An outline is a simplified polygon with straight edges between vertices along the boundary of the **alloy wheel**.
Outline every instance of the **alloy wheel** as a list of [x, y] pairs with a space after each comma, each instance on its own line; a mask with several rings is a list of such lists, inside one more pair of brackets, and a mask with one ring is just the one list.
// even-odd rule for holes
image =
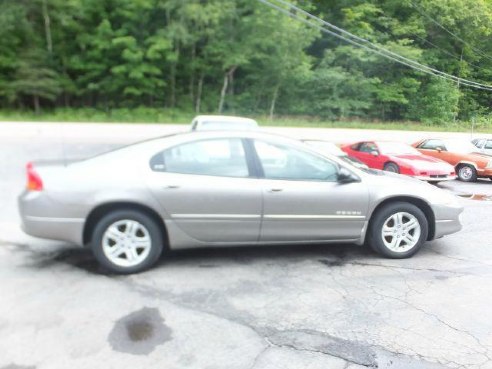
[[102, 239], [102, 247], [105, 255], [113, 264], [123, 267], [130, 267], [138, 265], [144, 261], [150, 253], [152, 242], [149, 232], [144, 225], [134, 220], [124, 219], [111, 224], [104, 233]]
[[382, 237], [384, 245], [390, 250], [394, 252], [401, 253], [406, 252], [414, 247], [418, 243], [421, 233], [421, 226], [417, 218], [413, 215], [407, 212], [398, 212], [387, 218], [382, 227]]

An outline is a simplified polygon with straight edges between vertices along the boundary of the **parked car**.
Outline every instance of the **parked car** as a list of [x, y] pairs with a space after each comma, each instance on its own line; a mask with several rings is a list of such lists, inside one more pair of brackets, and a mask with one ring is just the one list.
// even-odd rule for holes
[[390, 141], [362, 141], [356, 143], [342, 146], [342, 150], [348, 154], [360, 160], [371, 168], [407, 175], [422, 180], [435, 183], [442, 181], [452, 180], [456, 178], [454, 167], [443, 161], [432, 157], [424, 155], [408, 144]]
[[250, 130], [258, 128], [258, 124], [255, 120], [248, 118], [232, 116], [210, 115], [200, 115], [195, 117], [192, 121], [191, 126], [191, 131], [216, 130]]
[[459, 231], [461, 227], [459, 216], [463, 209], [456, 196], [423, 182], [380, 171], [362, 171], [333, 156], [322, 155], [299, 141], [278, 136], [256, 132], [221, 131], [177, 134], [132, 145], [85, 160], [66, 164], [30, 164], [27, 168], [28, 188], [19, 196], [19, 210], [24, 231], [33, 236], [61, 240], [90, 247], [98, 261], [109, 270], [120, 273], [129, 273], [143, 271], [156, 263], [164, 249], [178, 249], [182, 248], [320, 243], [354, 243], [360, 245], [367, 243], [376, 251], [389, 258], [405, 258], [414, 255], [426, 241]]
[[454, 167], [460, 180], [467, 182], [473, 182], [480, 178], [492, 178], [492, 157], [478, 153], [479, 149], [467, 140], [457, 139], [437, 139], [433, 138], [419, 141], [413, 145], [422, 153], [446, 161]]
[[350, 156], [342, 150], [335, 144], [331, 142], [322, 140], [301, 140], [306, 144], [312, 147], [322, 154], [334, 155], [345, 161], [350, 164], [359, 168], [368, 168], [368, 166], [356, 158]]
[[478, 138], [471, 141], [477, 147], [479, 152], [487, 155], [492, 156], [492, 139], [488, 138]]

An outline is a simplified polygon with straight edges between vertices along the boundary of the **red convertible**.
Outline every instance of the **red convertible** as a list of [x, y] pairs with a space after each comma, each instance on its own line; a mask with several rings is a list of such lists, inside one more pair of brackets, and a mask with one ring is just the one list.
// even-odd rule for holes
[[362, 141], [348, 145], [344, 145], [340, 148], [350, 156], [353, 156], [372, 168], [411, 176], [429, 182], [437, 182], [456, 179], [456, 175], [454, 167], [443, 161], [421, 153], [413, 147], [404, 143], [387, 141]]

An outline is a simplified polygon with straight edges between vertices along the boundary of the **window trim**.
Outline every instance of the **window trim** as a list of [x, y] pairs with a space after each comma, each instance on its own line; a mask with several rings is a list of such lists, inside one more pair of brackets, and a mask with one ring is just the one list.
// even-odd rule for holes
[[[255, 173], [254, 166], [252, 166], [248, 157], [248, 151], [247, 146], [245, 143], [245, 139], [240, 137], [220, 137], [218, 138], [207, 138], [183, 142], [170, 146], [152, 155], [148, 161], [149, 167], [152, 172], [158, 173], [162, 173], [183, 175], [202, 176], [220, 178], [227, 178], [229, 179], [234, 178], [241, 179], [256, 178]], [[245, 160], [246, 167], [248, 171], [248, 176], [232, 176], [220, 175], [206, 174], [190, 173], [174, 172], [166, 170], [155, 170], [152, 166], [151, 162], [155, 157], [160, 156], [162, 157], [164, 152], [183, 145], [191, 144], [208, 141], [216, 141], [219, 140], [236, 140], [240, 141], [243, 149]], [[165, 169], [165, 162], [164, 164], [163, 164]]]

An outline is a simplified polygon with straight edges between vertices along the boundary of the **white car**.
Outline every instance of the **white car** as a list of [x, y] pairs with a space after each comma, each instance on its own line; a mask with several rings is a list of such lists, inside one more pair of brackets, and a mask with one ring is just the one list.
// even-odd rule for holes
[[478, 148], [480, 153], [492, 156], [492, 140], [490, 137], [489, 139], [483, 138], [478, 138], [480, 139], [476, 139], [472, 140], [472, 143]]
[[258, 128], [258, 124], [255, 120], [248, 118], [232, 116], [208, 115], [200, 115], [195, 117], [192, 121], [191, 126], [191, 131], [201, 131], [224, 130], [253, 130]]

